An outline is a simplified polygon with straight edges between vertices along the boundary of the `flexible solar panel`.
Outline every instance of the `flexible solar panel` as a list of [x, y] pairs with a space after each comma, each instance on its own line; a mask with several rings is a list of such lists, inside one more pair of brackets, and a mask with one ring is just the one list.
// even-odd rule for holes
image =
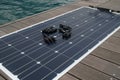
[[[87, 55], [86, 53], [99, 43], [101, 41], [104, 39], [111, 33], [116, 29], [118, 29], [120, 24], [120, 15], [98, 10], [99, 9], [92, 9], [87, 7], [83, 7], [70, 12], [63, 15], [44, 22], [25, 29], [18, 31], [6, 36], [0, 38], [0, 62], [5, 68], [7, 70], [10, 72], [20, 80], [46, 80], [59, 79], [55, 77], [57, 77], [61, 74], [79, 59], [83, 59]], [[59, 28], [60, 23], [61, 24], [62, 24], [70, 26], [72, 29], [71, 34], [72, 32], [71, 38], [70, 38], [66, 40], [62, 39], [62, 36], [58, 32], [54, 34], [51, 35], [56, 38], [56, 43], [51, 45], [46, 44], [43, 39], [42, 33], [41, 31], [46, 28], [52, 26]]]

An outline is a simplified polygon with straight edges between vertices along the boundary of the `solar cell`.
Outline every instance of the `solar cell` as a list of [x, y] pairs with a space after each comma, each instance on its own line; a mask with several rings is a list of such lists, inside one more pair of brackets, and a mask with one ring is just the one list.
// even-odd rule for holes
[[[31, 27], [1, 38], [0, 41], [0, 63], [2, 63], [4, 67], [8, 69], [12, 74], [17, 75], [20, 80], [51, 80], [55, 77], [60, 74], [64, 71], [77, 60], [83, 57], [86, 53], [87, 52], [96, 45], [108, 35], [116, 29], [120, 24], [120, 17], [119, 15], [106, 12], [86, 7], [85, 7], [78, 9], [67, 14], [57, 17], [46, 22], [35, 25]], [[48, 45], [44, 42], [42, 33], [41, 31], [51, 26], [52, 26], [58, 29], [60, 24], [68, 25], [72, 28], [71, 32], [71, 36], [70, 38], [66, 40], [62, 39], [62, 33], [57, 32], [53, 34], [49, 35], [52, 36], [56, 39], [56, 43], [51, 45]]]

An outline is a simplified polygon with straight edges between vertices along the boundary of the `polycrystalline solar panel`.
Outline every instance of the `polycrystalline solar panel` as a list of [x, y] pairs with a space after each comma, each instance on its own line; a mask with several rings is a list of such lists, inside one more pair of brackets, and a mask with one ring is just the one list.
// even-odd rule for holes
[[[81, 58], [87, 51], [97, 44], [98, 44], [99, 41], [103, 40], [103, 39], [120, 25], [120, 16], [118, 15], [106, 12], [102, 12], [98, 10], [88, 8], [84, 7], [84, 8], [79, 9], [72, 12], [56, 18], [40, 24], [36, 25], [32, 27], [15, 33], [0, 39], [0, 63], [2, 63], [4, 67], [8, 69], [12, 74], [17, 75], [20, 80], [51, 80], [66, 69], [69, 66], [77, 60]], [[56, 44], [50, 45], [49, 46], [44, 43], [42, 36], [41, 30], [42, 30], [47, 27], [52, 26], [56, 26], [58, 29], [59, 25], [60, 24], [66, 24], [72, 27], [72, 36], [71, 38], [67, 40], [63, 40], [59, 34], [57, 33], [52, 36], [56, 36], [57, 42]]]

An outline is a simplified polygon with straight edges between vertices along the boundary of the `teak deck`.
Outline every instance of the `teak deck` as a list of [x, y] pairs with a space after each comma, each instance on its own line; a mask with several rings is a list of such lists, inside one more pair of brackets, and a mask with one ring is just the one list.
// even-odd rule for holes
[[[77, 65], [65, 75], [59, 80], [120, 80], [120, 30], [119, 30], [114, 34], [99, 47], [95, 50], [81, 62]], [[83, 5], [83, 2], [79, 3], [73, 4], [65, 6], [64, 6], [61, 8], [60, 9], [61, 11], [53, 10], [49, 11], [44, 14], [43, 15], [51, 14], [47, 17], [43, 17], [42, 16], [41, 14], [39, 15], [40, 14], [30, 17], [29, 16], [29, 21], [27, 18], [23, 20], [18, 21], [7, 25], [1, 26], [0, 31], [0, 36], [10, 33], [14, 31], [25, 27], [38, 22], [42, 20], [43, 19], [45, 20], [46, 19], [55, 16], [50, 13], [53, 12], [57, 12], [55, 15], [58, 15], [65, 12], [76, 8], [81, 6], [79, 5], [82, 3]], [[90, 4], [89, 2], [87, 5]], [[1, 80], [2, 78], [2, 77], [0, 78]], [[41, 19], [41, 17], [43, 18]], [[17, 24], [17, 28], [16, 26]]]

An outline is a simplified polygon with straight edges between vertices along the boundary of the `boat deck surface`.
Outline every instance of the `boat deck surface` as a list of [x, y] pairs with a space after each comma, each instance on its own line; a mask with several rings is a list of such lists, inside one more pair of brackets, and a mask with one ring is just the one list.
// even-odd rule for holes
[[[119, 30], [114, 34], [101, 45], [88, 56], [79, 63], [72, 69], [68, 72], [62, 77], [58, 80], [120, 80], [120, 30]], [[28, 17], [23, 19], [0, 26], [0, 36], [2, 36], [4, 35], [12, 32], [26, 27], [36, 23], [53, 17], [61, 14], [74, 9], [78, 8], [82, 6], [93, 5], [99, 5], [100, 3], [95, 2], [95, 3], [88, 1], [79, 1], [72, 4], [69, 4], [65, 6], [63, 6], [49, 10], [45, 12], [31, 16]], [[0, 76], [0, 80], [7, 80], [3, 78], [4, 74], [3, 76]]]

